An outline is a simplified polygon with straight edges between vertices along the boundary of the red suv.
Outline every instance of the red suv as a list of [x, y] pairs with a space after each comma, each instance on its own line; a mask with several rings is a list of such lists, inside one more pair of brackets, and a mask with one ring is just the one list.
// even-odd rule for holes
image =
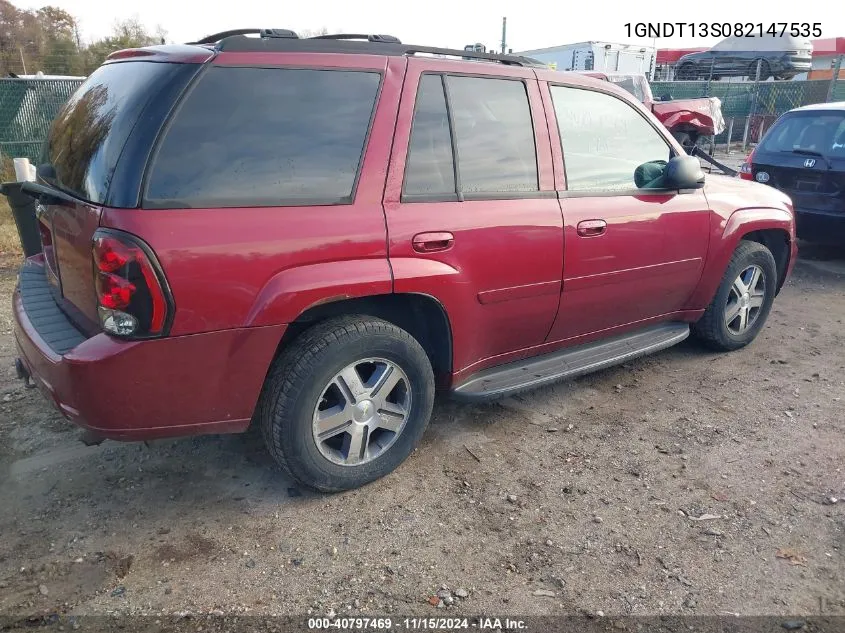
[[154, 47], [115, 53], [75, 93], [52, 125], [37, 181], [24, 187], [36, 199], [43, 250], [22, 267], [14, 300], [19, 374], [39, 385], [66, 417], [98, 438], [129, 440], [262, 429], [271, 454], [300, 482], [322, 490], [348, 490], [396, 469], [417, 444], [429, 420], [436, 386], [468, 401], [496, 397], [592, 371], [673, 345], [692, 334], [717, 350], [739, 349], [756, 337], [797, 256], [790, 198], [769, 187], [726, 177], [708, 176], [647, 110], [622, 88], [588, 77], [551, 71], [525, 58], [405, 45], [388, 36], [341, 36], [301, 39], [288, 30], [221, 33], [191, 45]]

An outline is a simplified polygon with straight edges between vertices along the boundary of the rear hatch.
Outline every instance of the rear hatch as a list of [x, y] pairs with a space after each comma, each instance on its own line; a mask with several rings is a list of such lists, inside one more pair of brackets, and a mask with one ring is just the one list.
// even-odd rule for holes
[[142, 49], [126, 52], [126, 58], [104, 64], [90, 76], [63, 107], [52, 124], [38, 170], [38, 181], [45, 193], [36, 207], [48, 277], [58, 304], [80, 329], [90, 334], [99, 330], [92, 251], [92, 238], [100, 223], [103, 207], [137, 207], [144, 169], [155, 139], [170, 110], [200, 66], [195, 53], [191, 63], [176, 63], [164, 50]]
[[832, 214], [845, 214], [845, 110], [813, 110], [792, 111], [779, 119], [767, 133], [754, 153], [752, 171], [754, 179], [779, 189], [791, 197], [796, 210]]

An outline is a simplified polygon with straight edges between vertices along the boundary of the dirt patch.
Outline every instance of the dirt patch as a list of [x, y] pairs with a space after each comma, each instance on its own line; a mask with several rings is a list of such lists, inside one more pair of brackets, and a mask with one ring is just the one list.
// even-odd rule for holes
[[[159, 562], [182, 563], [196, 557], [208, 558], [215, 549], [215, 545], [214, 541], [196, 534], [187, 534], [183, 543], [176, 545], [171, 543], [167, 543], [159, 546], [156, 549], [154, 558]], [[165, 533], [169, 533], [169, 529], [159, 529], [159, 534], [166, 530]]]
[[[777, 301], [766, 328], [754, 345], [733, 354], [713, 354], [689, 343], [623, 366], [487, 406], [471, 406], [440, 399], [422, 445], [396, 473], [359, 491], [324, 496], [298, 489], [278, 472], [255, 434], [207, 437], [145, 444], [106, 443], [91, 451], [74, 448], [78, 431], [59, 417], [38, 393], [23, 389], [14, 377], [9, 301], [0, 303], [0, 491], [0, 614], [251, 614], [428, 615], [604, 613], [610, 615], [845, 614], [845, 275], [836, 272], [845, 253], [827, 252], [799, 264]], [[0, 278], [0, 293], [9, 297], [15, 279], [9, 269]]]

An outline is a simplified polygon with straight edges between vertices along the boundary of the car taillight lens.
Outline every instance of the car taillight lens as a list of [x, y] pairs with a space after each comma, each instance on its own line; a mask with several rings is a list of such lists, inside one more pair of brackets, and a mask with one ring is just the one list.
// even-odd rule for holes
[[99, 314], [101, 325], [106, 332], [120, 336], [138, 338], [159, 336], [164, 334], [172, 308], [166, 284], [151, 250], [137, 238], [118, 231], [100, 229], [94, 235], [92, 252]]
[[746, 158], [745, 162], [740, 166], [739, 174], [741, 179], [750, 180], [754, 179], [752, 168], [753, 163], [754, 151], [752, 151]]

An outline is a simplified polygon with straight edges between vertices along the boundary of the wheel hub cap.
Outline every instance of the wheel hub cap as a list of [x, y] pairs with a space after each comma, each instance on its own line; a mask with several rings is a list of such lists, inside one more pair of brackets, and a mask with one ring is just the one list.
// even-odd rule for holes
[[744, 269], [735, 280], [728, 295], [725, 307], [724, 316], [725, 323], [729, 332], [735, 335], [741, 335], [756, 322], [766, 295], [766, 279], [762, 269], [755, 264]]
[[359, 402], [354, 406], [353, 413], [353, 420], [359, 423], [365, 423], [369, 421], [374, 417], [375, 411], [375, 406], [371, 400], [366, 400], [366, 399]]
[[388, 450], [403, 431], [411, 409], [411, 392], [408, 377], [397, 364], [382, 358], [369, 358], [351, 364], [342, 369], [323, 389], [313, 414], [312, 428], [314, 441], [321, 455], [335, 464], [346, 466], [355, 466], [374, 460]]

